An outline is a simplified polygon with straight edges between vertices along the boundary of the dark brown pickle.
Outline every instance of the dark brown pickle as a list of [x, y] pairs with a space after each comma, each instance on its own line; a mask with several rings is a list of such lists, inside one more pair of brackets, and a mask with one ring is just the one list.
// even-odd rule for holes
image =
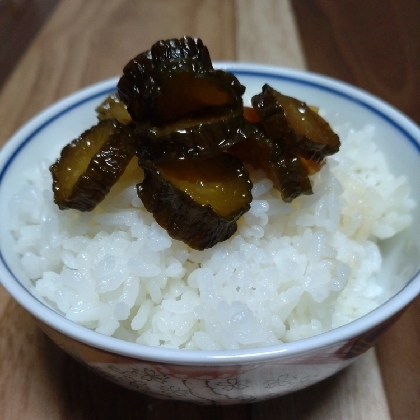
[[[246, 89], [233, 74], [220, 69], [217, 69], [213, 72], [215, 77], [219, 79], [220, 83], [224, 85], [225, 86], [229, 86], [231, 89], [235, 94], [236, 95], [240, 97], [244, 94]], [[242, 99], [241, 102], [242, 104]]]
[[234, 109], [242, 105], [242, 93], [236, 91], [232, 88], [236, 84], [227, 83], [227, 77], [223, 77], [222, 73], [219, 71], [196, 75], [189, 72], [176, 72], [161, 83], [161, 88], [157, 94], [152, 98], [152, 109], [156, 110], [150, 121], [156, 125], [161, 125], [173, 122], [186, 117], [205, 114], [212, 115], [217, 108], [229, 106]]
[[254, 108], [246, 106], [244, 106], [243, 109], [243, 113], [244, 117], [247, 121], [252, 123], [256, 123], [261, 121], [261, 119], [257, 112]]
[[326, 162], [326, 160], [318, 161], [310, 160], [300, 157], [299, 157], [303, 166], [305, 170], [308, 175], [313, 175], [318, 172], [319, 172]]
[[180, 120], [175, 123], [159, 127], [151, 127], [146, 134], [142, 136], [141, 145], [137, 152], [139, 157], [149, 160], [156, 161], [181, 160], [200, 160], [207, 159], [220, 153], [224, 150], [241, 141], [245, 140], [247, 123], [242, 114], [242, 106], [236, 112], [232, 112], [229, 108], [225, 108], [222, 114], [219, 109], [213, 116], [208, 116], [201, 118]]
[[273, 182], [273, 187], [280, 191], [283, 201], [290, 202], [302, 194], [312, 194], [312, 189], [307, 170], [302, 162], [301, 158], [297, 157], [288, 150], [284, 150], [267, 136], [263, 128], [259, 123], [252, 124], [253, 132], [247, 136], [246, 140], [228, 149], [228, 153], [233, 154], [243, 161], [250, 164], [256, 169], [262, 169], [270, 180]]
[[326, 156], [331, 155], [339, 151], [340, 143], [339, 138], [326, 121], [316, 112], [304, 102], [289, 96], [283, 95], [266, 84], [263, 86], [262, 93], [254, 96], [252, 99], [252, 105], [259, 115], [265, 130], [272, 140], [278, 142], [284, 147], [289, 148], [305, 159], [322, 162]]
[[275, 188], [280, 189], [280, 180], [275, 172], [275, 168], [272, 164], [272, 161], [276, 159], [280, 152], [278, 145], [272, 142], [264, 132], [262, 126], [258, 124], [252, 125], [253, 132], [247, 135], [247, 138], [242, 142], [234, 145], [227, 150], [228, 153], [234, 155], [244, 162], [251, 164], [256, 169], [262, 169], [273, 183]]
[[118, 83], [118, 94], [125, 104], [133, 120], [140, 122], [148, 119], [153, 126], [159, 126], [201, 113], [205, 110], [227, 105], [235, 108], [242, 103], [242, 95], [245, 89], [233, 75], [220, 70], [214, 70], [211, 61], [208, 51], [200, 39], [185, 37], [180, 39], [172, 39], [155, 43], [150, 50], [140, 54], [133, 59], [124, 67], [123, 74]]
[[62, 210], [71, 208], [83, 211], [91, 211], [102, 201], [120, 177], [135, 154], [137, 143], [133, 128], [122, 124], [116, 120], [103, 120], [85, 132], [78, 138], [74, 140], [63, 148], [60, 156], [55, 163], [51, 165], [50, 170], [52, 174], [53, 182], [54, 201]]
[[131, 122], [131, 117], [128, 112], [125, 104], [117, 97], [116, 93], [113, 93], [106, 98], [96, 109], [97, 116], [99, 120], [115, 119], [124, 124], [127, 124]]
[[290, 152], [287, 151], [282, 153], [278, 157], [272, 164], [279, 180], [280, 188], [279, 188], [283, 201], [290, 202], [301, 195], [309, 195], [313, 193], [312, 188], [306, 169], [302, 163], [301, 159]]
[[144, 171], [144, 181], [137, 185], [138, 194], [147, 210], [152, 213], [158, 224], [165, 228], [171, 237], [182, 241], [194, 249], [201, 250], [212, 247], [217, 243], [225, 240], [232, 236], [237, 230], [236, 220], [243, 214], [249, 210], [252, 199], [251, 190], [252, 184], [242, 162], [235, 157], [226, 153], [221, 154], [203, 161], [199, 165], [191, 161], [175, 161], [156, 163], [140, 159], [139, 164]]
[[[312, 175], [318, 172], [322, 167], [325, 163], [325, 159], [321, 161], [316, 161], [310, 160], [300, 157], [302, 164], [306, 171], [308, 175]], [[254, 108], [250, 107], [244, 107], [243, 114], [247, 121], [253, 123], [257, 123], [261, 122], [261, 119], [257, 112]], [[313, 111], [318, 113], [318, 108], [314, 106], [310, 105], [309, 106]]]

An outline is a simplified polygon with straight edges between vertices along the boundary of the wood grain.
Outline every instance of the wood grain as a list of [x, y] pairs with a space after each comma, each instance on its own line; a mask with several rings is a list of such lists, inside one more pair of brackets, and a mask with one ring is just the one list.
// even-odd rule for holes
[[420, 8], [417, 0], [396, 1], [392, 0], [374, 1], [344, 0], [337, 2], [326, 0], [309, 0], [292, 2], [302, 41], [302, 45], [309, 70], [329, 75], [356, 85], [376, 95], [392, 104], [420, 124], [420, 103], [418, 96], [420, 89], [419, 71], [420, 67]]
[[301, 46], [291, 5], [289, 1], [264, 0], [236, 0], [236, 25], [237, 31], [236, 42], [237, 60], [243, 62], [257, 62], [301, 69], [305, 69], [305, 60]]
[[[3, 101], [8, 98], [14, 102], [2, 103], [0, 110], [0, 119], [3, 123], [0, 133], [0, 142], [4, 142], [13, 132], [20, 125], [42, 109], [58, 99], [84, 86], [120, 74], [124, 65], [138, 53], [148, 48], [159, 39], [189, 35], [205, 39], [214, 60], [235, 60], [234, 13], [233, 3], [221, 0], [211, 1], [180, 0], [176, 2], [169, 0], [144, 0], [140, 2], [92, 0], [88, 2], [81, 0], [61, 2], [52, 17], [39, 34], [12, 75], [9, 82], [4, 88], [2, 94]], [[218, 26], [224, 27], [223, 32], [213, 30]]]
[[[416, 96], [419, 92], [419, 82], [414, 74], [420, 69], [418, 45], [418, 8], [413, 0], [399, 3], [386, 0], [388, 10], [379, 12], [379, 21], [364, 15], [375, 10], [376, 0], [332, 2], [327, 1], [247, 0], [115, 0], [108, 2], [101, 0], [62, 0], [29, 47], [0, 93], [0, 144], [4, 143], [17, 128], [35, 114], [61, 97], [91, 83], [119, 74], [124, 64], [137, 53], [147, 48], [158, 39], [188, 35], [201, 37], [208, 47], [214, 60], [235, 60], [270, 63], [298, 68], [305, 67], [352, 82], [385, 98], [420, 121]], [[419, 419], [419, 363], [417, 358], [420, 333], [418, 329], [419, 304], [410, 309], [380, 343], [377, 351], [383, 372], [379, 369], [375, 351], [371, 350], [345, 371], [311, 388], [280, 398], [256, 404], [227, 407], [209, 407], [159, 400], [121, 388], [99, 377], [69, 357], [38, 330], [35, 321], [0, 288], [0, 417], [7, 419], [118, 419], [122, 410], [126, 419], [199, 419], [306, 419], [384, 420], [393, 419]], [[385, 59], [378, 47], [389, 44]], [[391, 62], [393, 69], [383, 68]]]
[[418, 298], [414, 304], [410, 306], [399, 321], [382, 337], [377, 345], [377, 352], [390, 410], [393, 419], [403, 419], [420, 420], [420, 363], [419, 359], [420, 347], [420, 298]]
[[2, 304], [2, 309], [0, 315], [0, 353], [2, 357], [0, 361], [0, 403], [2, 419], [40, 419], [45, 418], [58, 419], [62, 408], [57, 391], [57, 386], [60, 376], [56, 375], [58, 365], [62, 359], [61, 354], [39, 330], [31, 316], [14, 301], [6, 298], [4, 290], [0, 290], [0, 300]]
[[0, 2], [0, 68], [0, 89], [26, 49], [38, 31], [54, 9], [59, 0], [4, 0]]
[[[293, 2], [293, 6], [300, 32], [308, 69], [346, 81], [367, 90], [388, 102], [420, 124], [420, 78], [420, 8], [417, 0], [407, 0], [400, 2], [385, 0], [381, 2], [349, 0], [334, 2], [325, 0]], [[420, 360], [418, 356], [420, 347], [420, 296], [398, 322], [385, 335], [376, 346], [385, 388], [392, 418], [419, 420], [420, 414]]]

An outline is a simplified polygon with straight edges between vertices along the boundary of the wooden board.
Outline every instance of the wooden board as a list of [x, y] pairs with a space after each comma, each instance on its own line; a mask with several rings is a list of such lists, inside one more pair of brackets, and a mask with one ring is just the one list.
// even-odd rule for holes
[[[418, 77], [420, 66], [419, 8], [415, 0], [400, 2], [383, 0], [380, 7], [374, 0], [333, 2], [329, 1], [240, 0], [142, 0], [137, 2], [126, 0], [89, 0], [60, 0], [54, 10], [52, 1], [46, 7], [53, 11], [34, 39], [23, 46], [16, 46], [20, 59], [4, 81], [0, 96], [0, 144], [4, 143], [19, 126], [54, 101], [88, 84], [119, 74], [124, 64], [134, 55], [147, 48], [156, 40], [185, 34], [201, 37], [208, 47], [214, 60], [235, 60], [267, 63], [317, 71], [348, 81], [381, 96], [420, 122], [420, 82]], [[36, 328], [34, 321], [0, 286], [0, 417], [6, 419], [128, 419], [198, 419], [321, 419], [407, 419], [420, 419], [420, 364], [418, 356], [420, 345], [420, 299], [413, 305], [379, 343], [376, 350], [371, 350], [345, 371], [309, 389], [261, 403], [228, 407], [206, 407], [183, 403], [157, 400], [119, 387], [95, 375], [65, 354]], [[8, 40], [0, 37], [0, 51]]]

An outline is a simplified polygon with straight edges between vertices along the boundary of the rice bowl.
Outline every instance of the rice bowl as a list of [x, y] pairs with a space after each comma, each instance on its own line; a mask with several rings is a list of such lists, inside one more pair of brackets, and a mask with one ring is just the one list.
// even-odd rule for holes
[[[296, 340], [301, 340], [303, 348], [318, 334], [330, 331], [345, 334], [343, 325], [361, 317], [384, 303], [416, 275], [418, 268], [418, 251], [414, 225], [407, 233], [412, 218], [418, 219], [414, 203], [419, 200], [411, 182], [414, 174], [405, 172], [404, 164], [392, 154], [392, 137], [406, 137], [403, 153], [413, 160], [418, 159], [418, 144], [410, 140], [416, 136], [403, 132], [397, 123], [390, 121], [388, 108], [385, 119], [379, 104], [368, 102], [346, 87], [322, 78], [267, 67], [263, 68], [234, 64], [220, 64], [236, 74], [246, 86], [248, 96], [267, 79], [287, 93], [319, 106], [342, 139], [343, 148], [313, 180], [314, 195], [302, 198], [296, 205], [285, 205], [277, 199], [262, 173], [254, 173], [254, 200], [250, 213], [241, 220], [238, 232], [229, 242], [218, 244], [212, 252], [190, 252], [181, 244], [174, 245], [145, 214], [138, 223], [141, 202], [129, 190], [121, 191], [119, 197], [109, 197], [98, 215], [78, 218], [74, 237], [62, 235], [72, 221], [58, 218], [47, 191], [50, 181], [44, 174], [61, 147], [94, 121], [94, 108], [115, 84], [115, 80], [107, 81], [71, 106], [66, 105], [29, 134], [19, 146], [9, 167], [24, 159], [20, 150], [46, 160], [27, 176], [34, 185], [28, 188], [28, 180], [19, 180], [18, 187], [26, 190], [12, 199], [18, 188], [5, 187], [11, 171], [6, 167], [2, 172], [2, 189], [9, 188], [6, 195], [20, 213], [14, 211], [7, 228], [17, 234], [23, 222], [31, 227], [18, 240], [19, 253], [23, 254], [24, 273], [8, 246], [2, 244], [2, 260], [39, 299], [67, 314], [67, 318], [104, 334], [128, 341], [124, 353], [133, 357], [138, 351], [135, 347], [160, 346], [186, 350], [179, 360], [188, 361], [189, 350], [200, 350], [203, 359], [210, 360], [212, 351], [228, 356], [230, 351], [250, 354], [246, 349], [262, 348], [272, 354], [289, 350]], [[91, 294], [92, 300], [83, 307], [73, 285], [61, 294], [63, 283], [78, 280], [75, 268], [95, 273], [99, 280], [89, 283], [90, 277], [85, 275], [82, 289]], [[34, 145], [34, 138], [47, 133], [57, 139], [57, 147], [47, 156]], [[97, 266], [78, 265], [87, 259], [81, 257], [89, 246], [96, 249]], [[395, 261], [395, 244], [409, 251], [404, 262]], [[77, 127], [74, 121], [55, 126], [59, 119], [65, 119], [77, 112]], [[148, 286], [136, 286], [132, 279], [135, 273]], [[80, 237], [87, 232], [98, 240], [95, 244]], [[111, 209], [124, 208], [124, 217], [112, 215]], [[386, 260], [383, 264], [376, 240], [385, 241], [381, 251]], [[373, 327], [377, 321], [373, 314], [371, 324], [364, 324], [359, 331]], [[235, 255], [230, 265], [225, 262], [227, 251]], [[118, 243], [122, 246], [105, 253], [104, 248]], [[66, 260], [67, 268], [63, 272], [57, 261]], [[329, 104], [331, 95], [337, 98], [333, 106]], [[27, 280], [43, 277], [33, 285]], [[363, 99], [362, 111], [354, 111]], [[388, 239], [404, 229], [404, 234]], [[23, 210], [29, 202], [31, 212]], [[50, 221], [41, 228], [40, 223], [45, 220]], [[9, 246], [13, 241], [7, 233]], [[392, 171], [385, 168], [388, 161]], [[165, 252], [165, 258], [156, 256]], [[95, 219], [95, 227], [89, 219]]]
[[116, 186], [120, 191], [111, 193], [95, 210], [86, 214], [73, 210], [60, 211], [53, 202], [48, 160], [36, 171], [31, 170], [29, 184], [11, 199], [11, 227], [24, 271], [34, 283], [32, 291], [69, 319], [103, 334], [145, 345], [202, 350], [222, 350], [268, 346], [310, 337], [353, 321], [374, 309], [391, 296], [391, 284], [383, 283], [377, 277], [382, 261], [377, 240], [390, 238], [410, 225], [413, 203], [405, 177], [396, 178], [390, 173], [384, 157], [374, 144], [375, 127], [368, 126], [358, 132], [341, 133], [343, 147], [312, 179], [314, 195], [300, 197], [291, 203], [282, 202], [263, 172], [252, 171], [253, 197], [250, 211], [241, 219], [235, 236], [207, 250], [196, 251], [169, 236], [145, 209], [137, 195], [134, 182]]

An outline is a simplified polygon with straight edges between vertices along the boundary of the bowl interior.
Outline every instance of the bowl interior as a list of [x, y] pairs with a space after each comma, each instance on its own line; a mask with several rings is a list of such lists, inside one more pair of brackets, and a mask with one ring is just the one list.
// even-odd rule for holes
[[[20, 267], [20, 263], [13, 250], [13, 243], [8, 227], [7, 219], [9, 212], [8, 204], [12, 195], [24, 185], [25, 181], [22, 172], [30, 170], [44, 158], [55, 159], [62, 147], [94, 123], [96, 119], [95, 108], [109, 93], [115, 90], [117, 79], [111, 79], [84, 89], [66, 98], [44, 111], [27, 124], [4, 146], [0, 156], [0, 212], [3, 216], [0, 227], [1, 281], [13, 296], [32, 312], [54, 327], [83, 341], [109, 346], [113, 340], [111, 347], [127, 354], [137, 354], [139, 346], [106, 337], [98, 338], [99, 334], [78, 327], [56, 315], [30, 296], [26, 289], [30, 283]], [[393, 174], [407, 176], [414, 200], [420, 203], [420, 192], [416, 185], [416, 180], [420, 179], [420, 129], [397, 110], [379, 100], [352, 87], [318, 75], [265, 66], [230, 63], [218, 63], [218, 67], [232, 71], [247, 88], [244, 99], [247, 104], [253, 95], [260, 91], [265, 82], [285, 94], [294, 96], [306, 102], [320, 107], [325, 117], [333, 127], [348, 124], [359, 130], [367, 124], [375, 124], [377, 132], [378, 147], [385, 153]], [[382, 250], [385, 257], [381, 275], [392, 287], [393, 293], [401, 291], [411, 279], [410, 289], [397, 301], [387, 302], [376, 316], [367, 315], [358, 325], [348, 325], [318, 337], [302, 340], [306, 343], [293, 343], [278, 347], [277, 352], [300, 350], [354, 335], [359, 331], [371, 327], [381, 319], [393, 314], [415, 297], [420, 290], [420, 280], [417, 276], [420, 265], [420, 209], [418, 205], [413, 212], [414, 223], [409, 229], [382, 244]], [[204, 352], [203, 357], [209, 358], [208, 354]]]

